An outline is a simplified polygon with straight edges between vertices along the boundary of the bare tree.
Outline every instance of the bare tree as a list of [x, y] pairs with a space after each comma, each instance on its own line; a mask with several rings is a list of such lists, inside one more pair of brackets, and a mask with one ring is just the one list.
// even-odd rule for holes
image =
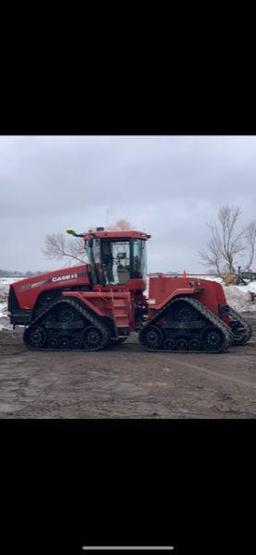
[[[45, 239], [45, 246], [41, 249], [44, 255], [49, 259], [59, 259], [66, 258], [69, 260], [76, 260], [77, 262], [84, 263], [86, 257], [86, 253], [83, 239], [66, 237], [63, 233], [58, 233], [56, 234], [48, 234]], [[116, 223], [109, 226], [109, 229], [116, 230], [127, 230], [132, 228], [131, 224], [127, 220], [123, 219], [119, 219]], [[96, 231], [96, 228], [92, 228], [92, 230]]]
[[256, 223], [255, 221], [250, 223], [247, 227], [245, 231], [245, 237], [247, 245], [248, 251], [248, 260], [245, 266], [245, 269], [249, 270], [251, 268], [254, 258], [255, 253], [256, 237]]
[[56, 234], [48, 234], [45, 239], [45, 247], [41, 250], [45, 256], [50, 259], [58, 259], [67, 258], [81, 263], [85, 263], [85, 252], [84, 243], [83, 239], [78, 238], [74, 239], [72, 238], [66, 237], [61, 233]]
[[211, 270], [215, 271], [219, 277], [222, 273], [221, 266], [222, 258], [220, 250], [220, 239], [217, 232], [216, 227], [212, 224], [208, 222], [208, 226], [211, 232], [211, 237], [207, 244], [207, 250], [199, 252], [202, 262], [205, 265]]
[[207, 244], [206, 250], [199, 252], [203, 264], [212, 268], [216, 271], [218, 275], [222, 275], [226, 272], [232, 273], [235, 272], [235, 267], [236, 257], [244, 252], [248, 248], [245, 241], [246, 235], [246, 229], [238, 230], [237, 225], [240, 213], [240, 208], [235, 208], [228, 206], [224, 206], [219, 209], [217, 223], [212, 222], [207, 224], [210, 230], [210, 238]]
[[113, 230], [128, 230], [132, 229], [130, 222], [124, 219], [120, 219], [115, 222], [117, 223], [111, 224], [108, 228], [108, 229]]

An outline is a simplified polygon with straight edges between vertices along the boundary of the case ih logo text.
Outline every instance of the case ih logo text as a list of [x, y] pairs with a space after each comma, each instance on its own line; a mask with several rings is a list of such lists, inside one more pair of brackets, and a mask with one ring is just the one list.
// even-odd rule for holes
[[52, 278], [52, 282], [58, 282], [58, 281], [74, 279], [78, 278], [78, 274], [77, 273], [75, 274], [70, 274], [62, 276], [56, 276]]

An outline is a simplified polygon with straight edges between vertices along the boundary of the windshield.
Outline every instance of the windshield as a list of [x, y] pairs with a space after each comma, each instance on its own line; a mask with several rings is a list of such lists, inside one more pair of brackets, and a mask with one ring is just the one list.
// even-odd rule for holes
[[88, 249], [88, 255], [91, 267], [93, 282], [105, 285], [120, 285], [124, 284], [131, 278], [143, 278], [146, 273], [146, 256], [145, 241], [140, 239], [115, 240], [107, 239], [93, 239]]
[[130, 241], [129, 240], [125, 241], [109, 241], [103, 242], [103, 253], [102, 259], [103, 265], [108, 283], [117, 284], [122, 284], [126, 282], [130, 277]]

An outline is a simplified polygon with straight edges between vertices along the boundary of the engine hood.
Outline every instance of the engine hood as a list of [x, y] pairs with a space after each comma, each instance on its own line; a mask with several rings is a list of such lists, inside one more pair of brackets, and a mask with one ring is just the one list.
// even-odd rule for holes
[[88, 266], [85, 264], [73, 267], [56, 269], [52, 271], [38, 274], [32, 277], [25, 278], [18, 281], [12, 284], [16, 288], [24, 290], [28, 288], [40, 287], [48, 283], [53, 283], [69, 281], [74, 279], [78, 279], [84, 277], [88, 275]]

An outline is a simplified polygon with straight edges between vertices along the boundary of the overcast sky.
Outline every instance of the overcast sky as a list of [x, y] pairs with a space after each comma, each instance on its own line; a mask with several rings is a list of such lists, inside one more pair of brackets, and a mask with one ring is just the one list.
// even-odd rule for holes
[[36, 137], [28, 136], [10, 137], [0, 136], [0, 229], [1, 233], [0, 268], [39, 271], [61, 267], [63, 262], [47, 260], [41, 252], [46, 234], [63, 232], [68, 225], [81, 232], [93, 226], [108, 225], [121, 218], [129, 220], [135, 229], [146, 231], [153, 236], [148, 243], [148, 261], [149, 271], [206, 271], [200, 262], [198, 251], [204, 247], [208, 236], [206, 222], [215, 218], [219, 207], [227, 203], [242, 208], [241, 225], [256, 218], [256, 137], [156, 136], [140, 136], [70, 137], [66, 136]]

